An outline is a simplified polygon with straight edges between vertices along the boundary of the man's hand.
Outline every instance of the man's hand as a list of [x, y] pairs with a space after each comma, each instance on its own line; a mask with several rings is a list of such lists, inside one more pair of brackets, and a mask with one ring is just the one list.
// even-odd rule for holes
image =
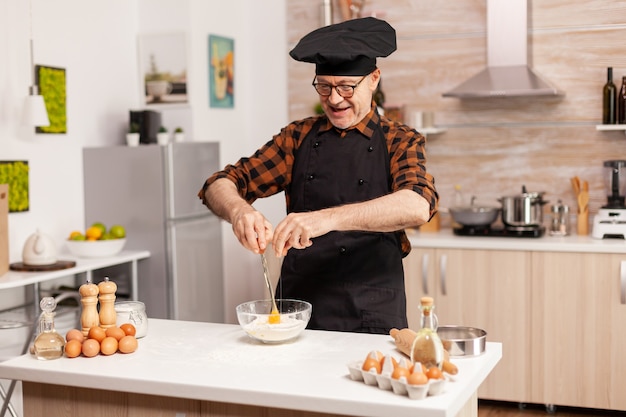
[[259, 212], [249, 205], [244, 205], [234, 212], [231, 219], [233, 232], [241, 244], [247, 249], [252, 251], [257, 254], [262, 253], [266, 250], [268, 244], [272, 239], [273, 233], [271, 223]]

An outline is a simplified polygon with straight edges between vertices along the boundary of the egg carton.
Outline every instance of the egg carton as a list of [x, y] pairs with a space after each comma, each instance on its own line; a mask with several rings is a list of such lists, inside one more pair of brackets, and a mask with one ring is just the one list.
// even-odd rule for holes
[[368, 371], [362, 370], [363, 361], [356, 361], [348, 364], [351, 379], [355, 381], [363, 382], [367, 385], [376, 386], [383, 390], [391, 391], [395, 394], [400, 395], [408, 395], [409, 398], [415, 400], [423, 399], [429, 396], [433, 396], [438, 395], [444, 392], [447, 381], [446, 379], [435, 380], [431, 378], [425, 385], [412, 385], [407, 383], [405, 376], [398, 379], [393, 379], [389, 373], [384, 373], [378, 374], [374, 368]]

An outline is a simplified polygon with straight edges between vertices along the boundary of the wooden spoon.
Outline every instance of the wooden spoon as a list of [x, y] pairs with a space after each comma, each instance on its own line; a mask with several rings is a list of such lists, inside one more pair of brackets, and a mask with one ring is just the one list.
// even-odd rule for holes
[[571, 178], [571, 181], [575, 195], [578, 197], [578, 196], [580, 192], [580, 181], [578, 177], [576, 176]]
[[589, 200], [589, 196], [588, 191], [581, 191], [578, 195], [578, 212], [581, 213], [585, 212], [587, 209]]

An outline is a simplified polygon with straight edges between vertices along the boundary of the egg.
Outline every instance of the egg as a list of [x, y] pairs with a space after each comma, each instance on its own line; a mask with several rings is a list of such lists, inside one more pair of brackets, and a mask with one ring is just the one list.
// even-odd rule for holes
[[130, 323], [125, 323], [121, 325], [120, 328], [124, 331], [125, 335], [136, 336], [136, 329], [134, 325]]
[[100, 351], [100, 343], [95, 339], [88, 339], [83, 342], [82, 347], [82, 354], [87, 357], [93, 357], [97, 355]]
[[98, 341], [98, 343], [102, 343], [100, 342], [106, 337], [106, 333], [104, 329], [98, 326], [94, 326], [89, 329], [88, 336], [89, 339], [94, 339]]
[[[77, 357], [81, 354], [82, 350], [82, 342], [76, 339], [70, 339], [65, 345], [65, 356], [69, 358], [73, 358]], [[79, 332], [81, 335], [82, 337], [82, 333]]]
[[116, 341], [118, 341], [127, 334], [121, 328], [117, 327], [111, 327], [107, 329], [106, 329], [105, 333], [107, 337], [112, 337], [116, 339]]
[[66, 334], [66, 341], [77, 340], [81, 343], [84, 341], [84, 337], [83, 332], [77, 329], [70, 329]]
[[100, 345], [100, 350], [103, 355], [111, 355], [118, 351], [118, 341], [115, 337], [111, 336], [106, 336], [103, 340]]
[[131, 353], [135, 351], [137, 349], [138, 345], [137, 339], [133, 336], [129, 335], [125, 336], [120, 340], [118, 344], [118, 348], [121, 353]]
[[428, 383], [428, 378], [425, 373], [421, 372], [421, 368], [411, 373], [407, 379], [407, 383], [411, 385], [423, 385]]

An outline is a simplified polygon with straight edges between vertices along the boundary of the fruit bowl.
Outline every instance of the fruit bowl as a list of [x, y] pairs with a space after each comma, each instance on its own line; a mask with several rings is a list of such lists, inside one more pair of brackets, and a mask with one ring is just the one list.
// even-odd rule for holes
[[272, 306], [271, 299], [266, 300], [258, 300], [242, 303], [236, 307], [237, 318], [244, 331], [253, 339], [266, 343], [282, 343], [296, 339], [306, 327], [309, 321], [312, 309], [312, 305], [308, 302], [290, 299], [277, 299], [276, 304], [280, 314], [280, 323], [273, 324], [267, 323]]
[[89, 241], [81, 241], [67, 240], [66, 243], [69, 250], [74, 256], [85, 258], [92, 258], [107, 257], [115, 255], [121, 251], [126, 243], [126, 238], [120, 239], [101, 240]]

